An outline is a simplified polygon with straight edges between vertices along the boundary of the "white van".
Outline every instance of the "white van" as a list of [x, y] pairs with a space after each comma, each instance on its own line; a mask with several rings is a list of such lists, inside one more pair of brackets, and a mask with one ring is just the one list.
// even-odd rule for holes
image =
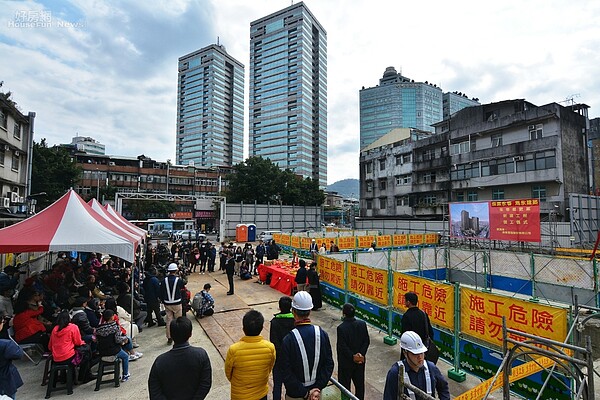
[[268, 231], [264, 231], [259, 234], [258, 239], [262, 240], [264, 243], [264, 241], [268, 241], [273, 239], [273, 234], [283, 233], [281, 231], [277, 230], [270, 230]]

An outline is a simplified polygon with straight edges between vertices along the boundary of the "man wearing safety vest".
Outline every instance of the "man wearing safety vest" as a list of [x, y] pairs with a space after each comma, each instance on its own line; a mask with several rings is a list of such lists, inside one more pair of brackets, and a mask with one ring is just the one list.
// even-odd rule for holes
[[294, 295], [292, 302], [292, 312], [295, 323], [295, 328], [283, 338], [281, 354], [277, 353], [282, 369], [283, 380], [286, 390], [286, 400], [308, 399], [313, 400], [320, 399], [320, 392], [328, 383], [334, 368], [334, 364], [329, 337], [326, 332], [316, 325], [312, 325], [309, 317], [313, 306], [312, 299], [309, 293], [305, 291], [300, 291]]
[[164, 279], [161, 285], [160, 291], [161, 299], [165, 307], [166, 317], [166, 328], [167, 344], [170, 345], [174, 342], [170, 334], [170, 324], [172, 320], [176, 320], [177, 318], [182, 316], [182, 300], [181, 296], [182, 290], [185, 284], [181, 277], [178, 276], [179, 269], [177, 263], [170, 263], [167, 268], [168, 275]]
[[[398, 377], [401, 363], [404, 367], [404, 381], [409, 382], [426, 393], [433, 397], [438, 397], [442, 400], [450, 400], [449, 387], [447, 382], [438, 368], [431, 362], [425, 360], [425, 353], [428, 349], [423, 343], [419, 335], [413, 331], [407, 331], [402, 334], [400, 341], [401, 350], [405, 356], [404, 360], [398, 362], [392, 365], [387, 374], [384, 391], [383, 400], [396, 400], [398, 397]], [[414, 400], [418, 398], [413, 391], [405, 388], [404, 393]]]

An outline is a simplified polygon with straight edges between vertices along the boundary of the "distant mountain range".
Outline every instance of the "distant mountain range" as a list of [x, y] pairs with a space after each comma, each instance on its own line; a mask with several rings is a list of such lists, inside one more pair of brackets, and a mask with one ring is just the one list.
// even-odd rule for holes
[[344, 179], [327, 186], [327, 191], [336, 192], [340, 195], [344, 197], [350, 197], [358, 199], [359, 197], [359, 179]]

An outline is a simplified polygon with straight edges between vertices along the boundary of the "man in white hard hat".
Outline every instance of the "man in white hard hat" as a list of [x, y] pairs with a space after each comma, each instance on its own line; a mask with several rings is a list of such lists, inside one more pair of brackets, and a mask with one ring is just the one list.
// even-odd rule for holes
[[311, 324], [310, 313], [313, 307], [312, 299], [309, 293], [305, 291], [300, 291], [294, 295], [292, 302], [292, 313], [294, 317], [295, 328], [283, 338], [281, 354], [277, 354], [281, 361], [283, 379], [286, 390], [286, 400], [307, 399], [311, 400], [320, 399], [320, 392], [328, 383], [333, 371], [334, 364], [330, 342], [327, 333], [319, 327]]
[[318, 254], [318, 246], [315, 239], [312, 239], [311, 242], [309, 249], [310, 252], [312, 256], [313, 261], [317, 260], [316, 259], [316, 255]]
[[[405, 354], [405, 359], [392, 365], [387, 374], [384, 391], [383, 400], [396, 400], [398, 397], [398, 377], [400, 369], [400, 365], [404, 365], [404, 381], [410, 383], [431, 396], [436, 397], [442, 400], [449, 400], [450, 398], [448, 383], [443, 376], [439, 369], [431, 362], [425, 360], [425, 353], [427, 349], [419, 335], [413, 331], [407, 331], [402, 334], [400, 341], [401, 351]], [[412, 399], [416, 398], [415, 393], [405, 387], [404, 393]]]
[[177, 275], [179, 270], [177, 263], [170, 263], [167, 268], [168, 275], [164, 279], [161, 284], [160, 293], [161, 299], [165, 307], [166, 317], [166, 328], [167, 344], [172, 345], [173, 341], [170, 334], [170, 325], [171, 321], [182, 316], [182, 300], [181, 296], [182, 290], [185, 284], [182, 278]]

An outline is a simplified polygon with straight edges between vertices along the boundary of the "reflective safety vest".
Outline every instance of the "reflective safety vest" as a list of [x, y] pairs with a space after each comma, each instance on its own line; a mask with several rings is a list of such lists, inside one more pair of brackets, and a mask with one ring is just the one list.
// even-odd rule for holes
[[295, 337], [299, 347], [301, 355], [303, 365], [304, 379], [303, 384], [306, 388], [312, 385], [316, 382], [317, 371], [320, 358], [320, 349], [321, 339], [320, 328], [316, 325], [312, 327], [314, 327], [315, 337], [315, 345], [314, 360], [313, 369], [314, 370], [310, 371], [307, 352], [302, 338], [297, 328], [295, 328], [291, 331]]
[[165, 277], [165, 285], [167, 297], [168, 298], [164, 299], [164, 304], [176, 304], [181, 302], [181, 295], [180, 293], [178, 298], [176, 298], [177, 290], [177, 285], [180, 278], [178, 277], [175, 278], [174, 283], [172, 287], [169, 286], [169, 282], [168, 277]]
[[[425, 392], [429, 395], [432, 396], [432, 381], [429, 369], [427, 359], [424, 362], [425, 376], [426, 384], [426, 388]], [[412, 383], [410, 380], [408, 373], [408, 368], [404, 365], [404, 381]], [[411, 389], [406, 388], [408, 395], [412, 400], [416, 400], [415, 394]], [[398, 361], [397, 363], [399, 367], [402, 365], [402, 361]], [[415, 384], [412, 385], [416, 386]]]

